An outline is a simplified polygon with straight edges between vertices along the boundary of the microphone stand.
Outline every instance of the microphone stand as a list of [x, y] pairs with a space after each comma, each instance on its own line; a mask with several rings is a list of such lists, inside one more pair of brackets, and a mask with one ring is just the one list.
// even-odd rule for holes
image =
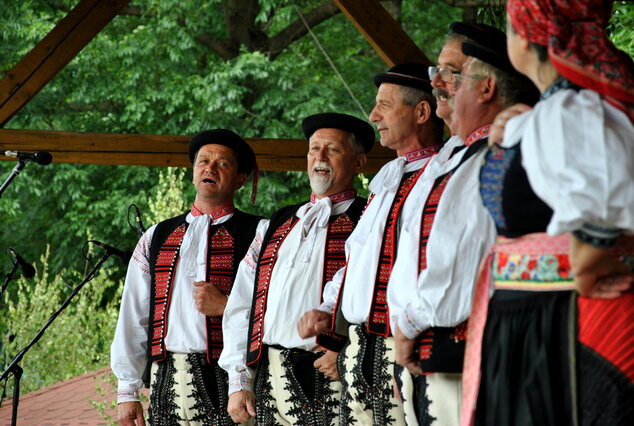
[[19, 160], [17, 164], [15, 166], [10, 174], [5, 180], [0, 188], [0, 196], [1, 198], [4, 191], [9, 185], [14, 178], [20, 173], [25, 166], [26, 164], [23, 160]]
[[12, 404], [12, 426], [16, 426], [19, 400], [19, 388], [20, 380], [23, 370], [18, 364], [31, 347], [39, 340], [47, 329], [62, 311], [69, 305], [71, 301], [84, 285], [92, 279], [101, 266], [112, 254], [110, 251], [106, 250], [103, 255], [95, 265], [86, 275], [83, 280], [70, 294], [62, 304], [51, 316], [30, 342], [21, 350], [17, 354], [5, 370], [0, 377], [0, 382], [8, 378], [12, 372], [15, 379]]
[[4, 282], [0, 291], [0, 302], [2, 299], [2, 297], [10, 281], [13, 279], [18, 267], [19, 266], [17, 262], [14, 262], [11, 271], [6, 275], [5, 282]]

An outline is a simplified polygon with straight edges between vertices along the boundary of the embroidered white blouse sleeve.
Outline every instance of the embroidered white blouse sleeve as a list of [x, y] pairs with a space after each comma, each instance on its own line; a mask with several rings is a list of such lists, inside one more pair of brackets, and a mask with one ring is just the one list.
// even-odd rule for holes
[[129, 264], [125, 281], [120, 310], [115, 333], [111, 348], [111, 367], [118, 380], [118, 402], [138, 401], [138, 390], [143, 386], [142, 377], [147, 361], [147, 355], [146, 350], [148, 337], [147, 332], [150, 303], [151, 281], [149, 265], [149, 247], [156, 226], [152, 226], [139, 240]]
[[263, 239], [269, 225], [269, 220], [261, 220], [257, 227], [255, 236], [244, 258], [239, 265], [236, 277], [223, 316], [223, 350], [218, 362], [220, 367], [227, 371], [229, 376], [229, 394], [242, 390], [251, 390], [250, 382], [252, 377], [252, 371], [246, 365], [246, 359], [248, 343], [248, 331], [256, 274], [256, 270]]
[[574, 91], [569, 89], [559, 91], [546, 100], [537, 104], [534, 110], [509, 121], [507, 128], [511, 133], [521, 131], [523, 163], [533, 190], [555, 211], [547, 230], [552, 235], [588, 228], [617, 229], [634, 232], [634, 126], [624, 113], [603, 101], [597, 93], [589, 90]]

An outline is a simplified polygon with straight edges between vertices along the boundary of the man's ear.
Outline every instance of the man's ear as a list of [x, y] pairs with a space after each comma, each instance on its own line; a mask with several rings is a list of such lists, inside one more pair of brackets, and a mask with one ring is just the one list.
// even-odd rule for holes
[[432, 112], [431, 104], [427, 101], [420, 101], [416, 106], [415, 113], [416, 111], [416, 122], [419, 124], [423, 124], [430, 119]]
[[367, 158], [366, 153], [361, 153], [363, 154], [358, 154], [355, 159], [355, 165], [354, 169], [357, 174], [361, 172], [361, 171], [365, 165]]
[[485, 103], [490, 102], [495, 98], [497, 91], [497, 83], [493, 77], [490, 76], [483, 80], [483, 83], [479, 98]]
[[236, 186], [236, 190], [240, 189], [244, 184], [246, 181], [248, 177], [249, 176], [245, 173], [239, 173], [237, 177]]

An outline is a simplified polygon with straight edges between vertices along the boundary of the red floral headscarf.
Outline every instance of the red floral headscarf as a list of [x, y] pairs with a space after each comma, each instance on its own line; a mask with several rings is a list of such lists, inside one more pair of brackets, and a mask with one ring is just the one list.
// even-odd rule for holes
[[628, 55], [616, 48], [608, 38], [605, 32], [611, 13], [613, 1], [593, 0], [574, 1], [564, 0], [508, 0], [507, 11], [514, 29], [524, 38], [533, 43], [547, 46], [550, 60], [561, 75], [579, 86], [593, 90], [606, 96], [614, 104], [632, 115], [634, 100], [634, 63]]

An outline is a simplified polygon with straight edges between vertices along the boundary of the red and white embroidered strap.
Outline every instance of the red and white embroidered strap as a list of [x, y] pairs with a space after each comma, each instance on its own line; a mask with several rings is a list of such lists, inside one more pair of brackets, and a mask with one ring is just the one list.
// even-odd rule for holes
[[453, 172], [450, 172], [441, 178], [436, 184], [429, 195], [424, 207], [422, 215], [421, 226], [419, 261], [419, 273], [427, 267], [427, 261], [426, 254], [427, 245], [435, 217], [442, 194]]
[[[235, 212], [235, 206], [228, 206], [226, 207], [222, 207], [216, 210], [212, 211], [209, 215], [213, 220], [217, 220], [223, 217]], [[192, 205], [191, 210], [191, 214], [195, 217], [203, 215], [204, 213], [198, 209], [195, 205]]]
[[[349, 190], [345, 191], [329, 196], [329, 197], [333, 205], [341, 202], [355, 198], [357, 194], [357, 190]], [[311, 194], [310, 198], [310, 202], [314, 204], [319, 200], [315, 194]]]
[[249, 345], [247, 355], [247, 366], [257, 362], [261, 354], [262, 348], [263, 325], [269, 286], [274, 265], [276, 261], [279, 248], [290, 231], [298, 221], [297, 217], [293, 216], [281, 225], [274, 233], [270, 239], [259, 261], [259, 265], [255, 298], [252, 307], [251, 318], [249, 332]]
[[490, 128], [491, 128], [491, 124], [487, 124], [477, 129], [469, 135], [465, 142], [465, 146], [469, 146], [478, 141], [484, 138], [489, 136]]
[[425, 147], [418, 150], [413, 151], [409, 152], [405, 155], [406, 161], [408, 163], [423, 159], [430, 157], [438, 152], [443, 145], [436, 145], [431, 147]]
[[399, 215], [402, 207], [409, 193], [425, 168], [424, 167], [402, 181], [393, 201], [387, 220], [384, 231], [379, 261], [376, 274], [371, 307], [369, 312], [367, 328], [369, 332], [381, 335], [388, 337], [390, 335], [389, 314], [389, 310], [387, 302], [387, 287], [396, 255], [396, 231]]
[[150, 343], [151, 347], [152, 360], [162, 360], [166, 358], [165, 344], [164, 340], [167, 332], [167, 322], [169, 307], [169, 297], [171, 293], [174, 271], [183, 239], [188, 225], [183, 224], [174, 230], [166, 240], [161, 248], [157, 257], [155, 268], [154, 302], [155, 306], [153, 318], [151, 319], [153, 332]]
[[[356, 226], [354, 222], [349, 218], [347, 214], [342, 214], [332, 222], [328, 229], [328, 233], [325, 248], [322, 288], [322, 294], [326, 283], [332, 279], [337, 271], [346, 265], [345, 248], [345, 242]], [[340, 342], [345, 338], [336, 334], [333, 331], [329, 331], [317, 337], [317, 343], [327, 348], [334, 347], [331, 341]], [[333, 323], [332, 330], [334, 330], [335, 318], [333, 314]]]
[[[234, 238], [222, 225], [210, 238], [208, 254], [207, 281], [216, 286], [222, 294], [229, 295], [233, 284], [234, 274], [235, 251]], [[209, 362], [218, 359], [223, 347], [222, 316], [212, 317], [206, 316], [207, 342], [208, 349], [207, 354], [207, 358]]]

